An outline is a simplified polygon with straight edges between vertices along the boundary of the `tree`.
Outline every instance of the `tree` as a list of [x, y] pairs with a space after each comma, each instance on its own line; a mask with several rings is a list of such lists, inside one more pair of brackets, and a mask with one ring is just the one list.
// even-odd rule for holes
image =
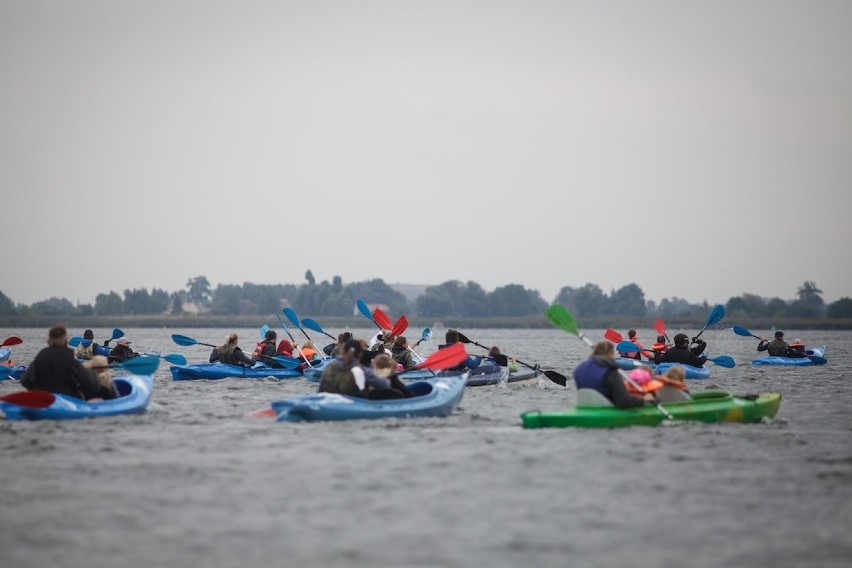
[[0, 292], [0, 316], [5, 315], [13, 315], [17, 312], [14, 304], [12, 300], [1, 291]]
[[305, 274], [305, 278], [309, 286], [310, 285], [315, 285], [316, 281], [314, 276], [311, 270], [307, 270]]
[[612, 293], [610, 301], [610, 305], [611, 313], [619, 315], [644, 316], [646, 312], [644, 293], [640, 287], [633, 282]]
[[[607, 299], [600, 287], [595, 284], [589, 283], [573, 292], [571, 300], [576, 315], [583, 316], [597, 315], [601, 313], [605, 305]], [[570, 310], [571, 306], [566, 306]]]
[[844, 297], [828, 305], [827, 310], [827, 316], [830, 318], [852, 318], [852, 298]]
[[496, 289], [487, 296], [488, 316], [523, 316], [543, 313], [547, 309], [547, 304], [536, 290], [527, 290], [522, 285], [511, 284]]
[[76, 310], [73, 304], [65, 298], [50, 297], [52, 298], [31, 304], [32, 315], [40, 315], [56, 317], [74, 315]]
[[97, 294], [94, 309], [96, 315], [122, 315], [124, 312], [124, 304], [121, 297], [113, 291], [108, 294]]
[[210, 288], [210, 284], [205, 276], [197, 276], [199, 277], [190, 278], [186, 285], [188, 290], [187, 293], [188, 298], [194, 303], [204, 306], [209, 306], [211, 294]]
[[823, 292], [811, 281], [805, 281], [797, 290], [797, 300], [793, 302], [792, 308], [795, 315], [808, 316], [812, 316], [820, 314], [824, 309], [824, 302], [821, 296]]

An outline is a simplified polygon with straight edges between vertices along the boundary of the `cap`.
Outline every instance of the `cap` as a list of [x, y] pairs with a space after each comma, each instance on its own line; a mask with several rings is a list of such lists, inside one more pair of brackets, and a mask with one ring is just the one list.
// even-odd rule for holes
[[636, 368], [629, 373], [629, 377], [636, 383], [641, 386], [647, 383], [652, 379], [648, 370], [643, 368]]
[[783, 331], [776, 331], [774, 335], [776, 339], [782, 338], [784, 334]]
[[265, 339], [269, 340], [271, 339], [273, 340], [277, 338], [277, 333], [273, 330], [271, 329], [266, 331], [265, 335]]
[[86, 329], [83, 335], [83, 338], [91, 340], [94, 339], [94, 335], [92, 330], [90, 329]]
[[675, 335], [674, 340], [675, 345], [684, 345], [688, 344], [689, 339], [688, 339], [687, 335], [683, 334], [684, 333], [680, 333]]
[[130, 344], [131, 342], [128, 338], [124, 337], [122, 337], [117, 340], [118, 345], [119, 344]]

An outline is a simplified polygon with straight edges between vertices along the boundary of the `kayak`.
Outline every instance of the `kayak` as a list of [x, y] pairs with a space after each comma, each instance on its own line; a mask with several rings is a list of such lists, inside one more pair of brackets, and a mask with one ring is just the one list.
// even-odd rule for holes
[[[628, 409], [618, 409], [595, 390], [590, 400], [585, 400], [578, 390], [578, 405], [572, 409], [544, 412], [536, 411], [521, 413], [523, 428], [561, 427], [577, 427], [600, 428], [635, 426], [655, 426], [666, 420], [666, 416], [656, 407], [650, 406]], [[753, 423], [768, 419], [774, 418], [780, 405], [781, 393], [762, 393], [758, 395], [742, 397], [733, 395], [729, 392], [720, 390], [711, 390], [694, 393], [691, 400], [664, 403], [664, 408], [678, 421], [723, 422]]]
[[253, 367], [246, 367], [216, 362], [169, 366], [174, 380], [185, 380], [239, 378], [257, 379], [269, 377], [283, 379], [303, 376], [300, 371], [286, 368], [272, 368], [260, 362]]
[[11, 367], [12, 371], [9, 375], [0, 375], [0, 381], [7, 380], [21, 380], [27, 368], [27, 365], [18, 365]]
[[[752, 360], [752, 365], [776, 365], [799, 366], [808, 366], [816, 364], [808, 357], [800, 358], [794, 358], [779, 356], [767, 356]], [[806, 350], [805, 353], [810, 356], [825, 357], [826, 346], [822, 346], [822, 347]]]
[[331, 393], [320, 393], [299, 396], [271, 403], [271, 408], [277, 415], [277, 420], [289, 422], [314, 421], [331, 421], [357, 419], [403, 418], [426, 417], [443, 417], [451, 414], [463, 396], [467, 373], [437, 377], [411, 383], [407, 385], [414, 395], [410, 398], [383, 400], [371, 400]]
[[310, 382], [319, 383], [323, 372], [326, 365], [334, 359], [329, 358], [321, 361], [312, 362], [312, 367], [305, 368], [302, 372], [303, 376]]
[[664, 375], [668, 369], [674, 366], [681, 366], [685, 370], [685, 379], [706, 379], [710, 377], [710, 369], [707, 367], [697, 367], [686, 364], [678, 363], [662, 363], [654, 367], [656, 375]]
[[[470, 376], [467, 381], [467, 386], [483, 386], [500, 384], [503, 380], [507, 383], [520, 383], [531, 382], [541, 374], [540, 370], [525, 369], [508, 374], [505, 379], [503, 372], [482, 374]], [[442, 372], [434, 373], [426, 369], [412, 369], [398, 374], [399, 378], [406, 381], [427, 379], [437, 376], [441, 376], [457, 374], [457, 372]]]
[[55, 394], [55, 402], [44, 408], [35, 408], [15, 405], [4, 401], [0, 401], [0, 416], [5, 415], [6, 420], [75, 419], [138, 413], [143, 412], [148, 406], [153, 386], [153, 375], [123, 375], [113, 379], [120, 396], [115, 399], [98, 402], [87, 402], [80, 399], [61, 394]]

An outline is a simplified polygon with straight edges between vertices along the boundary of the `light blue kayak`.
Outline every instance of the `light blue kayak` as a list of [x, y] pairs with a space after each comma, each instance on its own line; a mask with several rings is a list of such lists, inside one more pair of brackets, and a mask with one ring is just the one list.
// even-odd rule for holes
[[204, 363], [169, 366], [174, 380], [210, 380], [230, 378], [240, 378], [257, 379], [270, 377], [280, 379], [285, 379], [303, 376], [301, 371], [284, 368], [272, 368], [260, 362], [251, 368], [237, 365], [218, 363]]
[[302, 373], [306, 380], [315, 383], [319, 383], [323, 372], [324, 372], [325, 366], [335, 359], [329, 358], [321, 361], [311, 361], [312, 367], [305, 368]]
[[98, 402], [86, 402], [80, 399], [61, 394], [55, 394], [55, 400], [50, 406], [43, 408], [35, 408], [15, 405], [4, 401], [0, 401], [0, 413], [4, 415], [7, 420], [76, 419], [137, 413], [145, 411], [149, 403], [153, 385], [153, 377], [149, 375], [125, 375], [114, 378], [114, 382], [120, 396], [115, 399]]
[[[752, 365], [775, 365], [798, 366], [809, 366], [817, 364], [824, 364], [824, 362], [816, 363], [808, 357], [800, 358], [794, 358], [779, 356], [767, 356], [752, 360]], [[826, 346], [822, 346], [817, 348], [806, 350], [806, 354], [810, 356], [816, 356], [821, 358], [825, 358], [825, 354]]]
[[337, 394], [321, 393], [300, 396], [271, 403], [271, 408], [277, 415], [277, 420], [290, 422], [313, 421], [331, 421], [361, 419], [434, 417], [443, 417], [451, 414], [462, 398], [468, 375], [464, 373], [416, 381], [407, 385], [414, 394], [411, 398], [384, 400], [371, 400]]

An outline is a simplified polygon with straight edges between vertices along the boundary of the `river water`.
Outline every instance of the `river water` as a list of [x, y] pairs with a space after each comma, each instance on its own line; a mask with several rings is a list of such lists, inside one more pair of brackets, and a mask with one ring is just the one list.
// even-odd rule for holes
[[[738, 363], [734, 369], [713, 367], [710, 379], [688, 381], [693, 392], [716, 386], [741, 394], [774, 391], [784, 395], [775, 421], [759, 424], [682, 424], [602, 430], [521, 428], [519, 416], [523, 411], [560, 409], [574, 404], [576, 392], [542, 379], [539, 385], [468, 387], [457, 411], [448, 418], [289, 424], [246, 415], [274, 400], [316, 391], [305, 379], [172, 381], [167, 362], [160, 366], [146, 414], [78, 421], [0, 422], [0, 565], [7, 567], [62, 567], [435, 566], [723, 566], [848, 567], [852, 561], [852, 393], [849, 380], [851, 332], [794, 331], [811, 346], [827, 345], [828, 365], [802, 368], [752, 366], [757, 340], [737, 336], [728, 328], [705, 331], [711, 355], [732, 355]], [[470, 339], [567, 375], [589, 352], [580, 339], [558, 330], [462, 329]], [[169, 334], [180, 333], [214, 345], [222, 342], [229, 329], [124, 329], [136, 350], [183, 353], [192, 361], [207, 360], [208, 347], [177, 347]], [[45, 343], [46, 330], [0, 330], [0, 338], [17, 335], [26, 341], [12, 350], [18, 362], [28, 362]], [[252, 351], [259, 330], [239, 329], [243, 347]], [[436, 328], [434, 338], [417, 350], [424, 356], [434, 351], [445, 330]], [[0, 395], [21, 388], [14, 381], [1, 381]], [[656, 332], [639, 329], [640, 340], [650, 344]], [[603, 330], [584, 330], [590, 338], [603, 338]], [[372, 336], [373, 329], [353, 329], [356, 336]], [[109, 337], [111, 330], [95, 329], [97, 339]]]

